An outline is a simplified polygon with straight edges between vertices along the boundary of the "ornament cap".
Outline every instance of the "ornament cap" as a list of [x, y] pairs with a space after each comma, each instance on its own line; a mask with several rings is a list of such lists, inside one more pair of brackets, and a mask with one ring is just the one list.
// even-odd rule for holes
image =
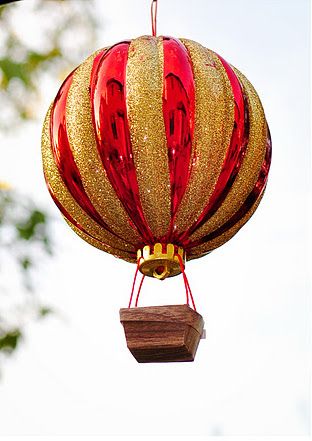
[[140, 272], [147, 276], [154, 277], [160, 280], [177, 275], [181, 273], [180, 263], [177, 255], [180, 255], [184, 265], [185, 263], [185, 252], [182, 247], [170, 243], [168, 244], [156, 243], [153, 245], [147, 245], [137, 251], [137, 258]]

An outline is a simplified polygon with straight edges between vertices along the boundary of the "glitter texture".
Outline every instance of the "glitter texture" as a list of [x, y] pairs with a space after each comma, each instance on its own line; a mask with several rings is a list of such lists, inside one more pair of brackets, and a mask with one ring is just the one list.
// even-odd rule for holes
[[219, 247], [231, 239], [244, 225], [250, 218], [256, 210], [261, 201], [263, 196], [264, 190], [253, 206], [242, 219], [238, 222], [231, 228], [225, 232], [221, 235], [208, 242], [193, 248], [187, 252], [187, 260], [191, 260], [195, 258], [202, 257], [202, 256]]
[[128, 114], [134, 161], [136, 168], [140, 197], [144, 215], [156, 240], [165, 235], [169, 228], [171, 219], [170, 210], [171, 205], [168, 154], [162, 105], [163, 79], [163, 57], [162, 38], [143, 36], [132, 41], [129, 50], [126, 77], [126, 83]]
[[[231, 83], [235, 105], [235, 117], [231, 139], [222, 168], [213, 192], [210, 197], [208, 203], [195, 224], [185, 231], [179, 239], [185, 246], [189, 247], [189, 242], [188, 238], [199, 228], [208, 221], [223, 203], [239, 171], [245, 152], [247, 146], [249, 129], [248, 107], [247, 98], [243, 96], [242, 88], [234, 72], [228, 64], [219, 56], [218, 56], [224, 66]], [[202, 241], [205, 241], [206, 235]]]
[[97, 211], [113, 232], [125, 238], [125, 242], [129, 242], [135, 244], [140, 242], [140, 238], [138, 234], [130, 225], [130, 220], [115, 192], [104, 170], [97, 148], [91, 114], [91, 107], [89, 91], [90, 75], [94, 58], [101, 50], [92, 55], [83, 63], [78, 68], [74, 74], [72, 84], [69, 91], [66, 107], [66, 118], [67, 132], [72, 153], [80, 172], [83, 185], [86, 193]]
[[[133, 246], [123, 241], [102, 228], [92, 219], [87, 215], [70, 194], [63, 181], [56, 166], [51, 148], [50, 133], [50, 122], [51, 106], [46, 116], [43, 128], [42, 139], [42, 155], [45, 178], [49, 183], [51, 189], [59, 202], [64, 208], [75, 220], [86, 231], [92, 236], [98, 240], [114, 248], [119, 248], [125, 251], [133, 252]], [[115, 254], [119, 254], [117, 250]]]
[[89, 236], [73, 225], [70, 221], [65, 218], [64, 218], [67, 223], [74, 232], [82, 239], [91, 245], [103, 251], [113, 255], [118, 258], [120, 258], [130, 263], [136, 263], [137, 259], [135, 254], [131, 254], [117, 250]]
[[222, 167], [231, 138], [234, 120], [234, 102], [231, 84], [223, 66], [216, 54], [197, 43], [186, 39], [180, 39], [188, 51], [193, 64], [195, 87], [195, 114], [194, 141], [195, 157], [192, 164], [189, 182], [177, 213], [175, 222], [177, 234], [186, 230], [198, 219], [205, 207], [214, 189]]
[[190, 237], [191, 242], [197, 240], [215, 230], [227, 221], [241, 206], [253, 188], [256, 182], [265, 156], [267, 135], [266, 122], [262, 106], [257, 94], [250, 83], [240, 72], [233, 68], [241, 83], [247, 97], [249, 112], [249, 140], [244, 158], [238, 174], [226, 198], [223, 203], [214, 215], [200, 228]]

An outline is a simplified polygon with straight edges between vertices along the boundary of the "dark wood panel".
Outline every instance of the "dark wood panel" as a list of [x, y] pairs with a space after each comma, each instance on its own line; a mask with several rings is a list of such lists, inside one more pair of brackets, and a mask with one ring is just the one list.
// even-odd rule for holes
[[125, 334], [128, 348], [138, 362], [161, 362], [194, 361], [195, 356], [201, 335], [203, 330], [204, 322], [202, 316], [196, 312], [187, 305], [166, 305], [164, 306], [154, 306], [148, 307], [126, 308], [120, 310], [120, 320], [124, 327]]

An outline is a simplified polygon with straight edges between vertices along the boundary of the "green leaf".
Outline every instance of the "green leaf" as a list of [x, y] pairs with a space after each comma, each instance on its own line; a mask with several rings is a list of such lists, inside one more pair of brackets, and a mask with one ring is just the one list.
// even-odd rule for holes
[[25, 257], [21, 259], [20, 258], [20, 263], [23, 270], [26, 271], [31, 267], [32, 263], [31, 259], [29, 257]]
[[15, 350], [22, 336], [22, 334], [20, 330], [19, 329], [15, 329], [15, 330], [7, 332], [4, 334], [0, 335], [0, 351], [2, 351], [10, 353], [14, 350]]
[[47, 307], [44, 307], [44, 306], [40, 308], [38, 312], [39, 313], [39, 317], [44, 317], [48, 315], [53, 313], [53, 311], [51, 308]]
[[27, 63], [30, 68], [32, 71], [40, 67], [41, 67], [42, 63], [53, 60], [54, 59], [61, 56], [61, 52], [59, 48], [58, 47], [54, 47], [49, 51], [45, 53], [41, 53], [32, 51], [29, 51], [27, 55]]
[[17, 224], [16, 227], [19, 237], [25, 240], [29, 240], [35, 236], [37, 226], [40, 224], [44, 224], [46, 221], [46, 217], [44, 213], [38, 210], [33, 210], [30, 216], [25, 222]]
[[1, 87], [5, 89], [7, 88], [10, 81], [14, 78], [19, 78], [23, 82], [25, 86], [29, 88], [33, 87], [31, 79], [30, 71], [27, 65], [27, 63], [23, 62], [16, 62], [11, 59], [12, 58], [4, 57], [0, 60], [0, 68], [2, 71], [2, 80]]
[[33, 74], [37, 69], [41, 68], [42, 64], [46, 62], [54, 59], [61, 56], [61, 52], [58, 47], [54, 47], [49, 51], [45, 53], [41, 53], [32, 51], [27, 52], [25, 60], [21, 62], [17, 62], [12, 59], [8, 57], [4, 57], [0, 59], [0, 68], [2, 71], [2, 78], [1, 87], [6, 90], [10, 82], [14, 78], [20, 79], [27, 88], [32, 89], [34, 88], [33, 78]]

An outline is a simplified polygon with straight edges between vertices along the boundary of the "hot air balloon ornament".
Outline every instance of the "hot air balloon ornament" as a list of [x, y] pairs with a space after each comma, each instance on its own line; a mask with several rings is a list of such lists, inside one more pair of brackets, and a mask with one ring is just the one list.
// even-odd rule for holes
[[[44, 173], [49, 192], [70, 227], [83, 239], [95, 247], [137, 265], [129, 306], [120, 310], [120, 319], [123, 325], [129, 349], [138, 362], [193, 361], [203, 329], [203, 319], [196, 309], [188, 281], [184, 270], [186, 261], [204, 256], [233, 237], [252, 215], [259, 204], [266, 186], [271, 157], [271, 143], [269, 130], [259, 97], [246, 77], [217, 54], [194, 41], [156, 35], [156, 16], [157, 0], [152, 2], [152, 35], [121, 42], [92, 54], [65, 79], [47, 114], [43, 127], [42, 150]], [[145, 276], [162, 279], [182, 274], [186, 291], [186, 304], [144, 307], [138, 307], [138, 295]], [[134, 308], [131, 302], [138, 271], [143, 273]]]

